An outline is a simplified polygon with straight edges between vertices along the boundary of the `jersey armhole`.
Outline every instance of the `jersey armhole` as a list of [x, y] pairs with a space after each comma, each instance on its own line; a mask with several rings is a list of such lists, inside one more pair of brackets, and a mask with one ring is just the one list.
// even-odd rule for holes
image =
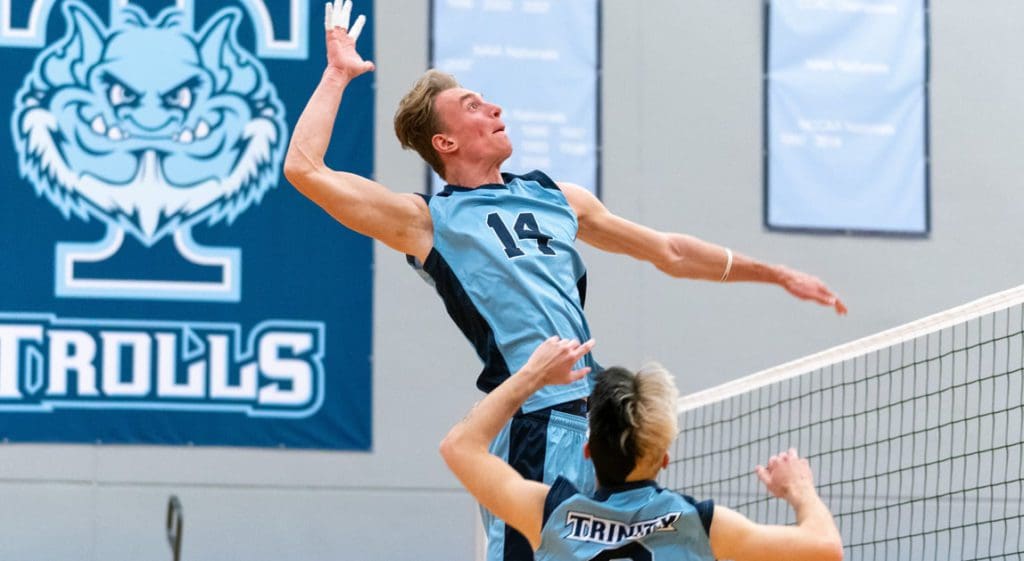
[[707, 536], [710, 537], [710, 532], [714, 511], [714, 504], [713, 500], [708, 500], [697, 502], [693, 497], [686, 495], [682, 495], [683, 498], [695, 508], [700, 518], [703, 527]]
[[[427, 263], [422, 262], [414, 256], [406, 254], [406, 263], [423, 278], [428, 285], [434, 286], [434, 281], [432, 277], [427, 271]], [[428, 213], [432, 195], [423, 193], [413, 193], [422, 198], [428, 207]], [[428, 255], [427, 262], [430, 263], [432, 255]], [[433, 254], [433, 248], [430, 253]]]
[[578, 491], [573, 484], [563, 477], [559, 476], [550, 488], [545, 500], [542, 524], [542, 528], [546, 525], [552, 513], [557, 509], [559, 505], [578, 493]]

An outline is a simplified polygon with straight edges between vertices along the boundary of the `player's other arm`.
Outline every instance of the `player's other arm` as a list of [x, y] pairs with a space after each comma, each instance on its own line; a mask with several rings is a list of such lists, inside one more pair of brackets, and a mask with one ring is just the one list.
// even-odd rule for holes
[[421, 198], [412, 194], [396, 194], [377, 182], [352, 174], [332, 170], [323, 162], [344, 90], [353, 79], [374, 69], [373, 63], [362, 59], [355, 49], [355, 40], [361, 27], [362, 15], [356, 22], [350, 35], [346, 29], [352, 2], [348, 2], [344, 12], [328, 3], [325, 19], [328, 64], [317, 87], [299, 118], [292, 134], [284, 165], [285, 176], [298, 190], [350, 229], [374, 238], [399, 251], [424, 259], [432, 246], [432, 227], [428, 208]]
[[756, 524], [741, 514], [724, 507], [715, 505], [710, 534], [712, 551], [716, 558], [738, 561], [765, 561], [783, 559], [798, 561], [841, 561], [843, 557], [842, 540], [831, 514], [816, 492], [807, 460], [799, 457], [794, 449], [770, 458], [767, 467], [757, 466], [757, 475], [772, 494], [787, 501], [796, 512], [797, 522], [796, 526], [784, 526]]
[[576, 212], [579, 223], [578, 239], [605, 251], [625, 254], [652, 263], [660, 270], [674, 277], [720, 281], [728, 268], [727, 281], [751, 281], [777, 284], [796, 297], [833, 307], [840, 314], [846, 314], [846, 307], [819, 278], [783, 266], [767, 264], [738, 253], [733, 253], [731, 265], [726, 248], [685, 234], [660, 232], [612, 214], [590, 191], [573, 184], [559, 182], [559, 186]]
[[488, 452], [489, 445], [528, 397], [545, 385], [571, 383], [583, 377], [591, 369], [572, 370], [573, 365], [593, 348], [593, 340], [584, 343], [552, 337], [539, 346], [523, 368], [490, 393], [470, 411], [466, 418], [452, 428], [440, 445], [440, 452], [449, 467], [460, 481], [482, 506], [523, 534], [535, 550], [540, 545], [544, 503], [549, 490], [547, 485], [525, 479], [504, 461]]

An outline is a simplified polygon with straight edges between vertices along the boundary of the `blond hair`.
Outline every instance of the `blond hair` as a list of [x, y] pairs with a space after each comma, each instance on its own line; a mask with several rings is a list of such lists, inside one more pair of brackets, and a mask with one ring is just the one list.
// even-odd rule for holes
[[639, 370], [636, 375], [637, 399], [635, 403], [633, 414], [635, 422], [637, 445], [638, 467], [653, 467], [658, 464], [678, 434], [678, 417], [677, 410], [678, 392], [671, 374], [658, 363], [649, 363]]
[[444, 164], [432, 143], [432, 137], [441, 131], [442, 125], [433, 105], [437, 95], [446, 90], [460, 87], [459, 83], [449, 74], [431, 68], [424, 74], [401, 100], [394, 117], [395, 132], [403, 148], [415, 150], [438, 174], [444, 177]]
[[678, 391], [670, 374], [658, 364], [652, 363], [643, 367], [635, 374], [623, 368], [610, 368], [600, 374], [590, 399], [590, 449], [598, 479], [603, 485], [612, 485], [624, 482], [633, 471], [639, 470], [643, 473], [657, 472], [661, 461], [678, 432], [676, 405]]

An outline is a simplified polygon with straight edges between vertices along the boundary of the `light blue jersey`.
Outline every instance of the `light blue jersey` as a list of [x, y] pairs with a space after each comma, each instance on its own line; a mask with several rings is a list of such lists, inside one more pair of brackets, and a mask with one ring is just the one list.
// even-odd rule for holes
[[[432, 280], [451, 317], [473, 345], [485, 366], [476, 383], [482, 391], [490, 391], [522, 367], [541, 342], [554, 335], [586, 341], [591, 336], [583, 311], [586, 287], [586, 269], [574, 245], [578, 227], [577, 216], [556, 184], [543, 173], [536, 171], [522, 176], [502, 174], [504, 183], [468, 188], [449, 185], [443, 191], [427, 200], [433, 222], [433, 247], [422, 268]], [[522, 408], [525, 413], [589, 396], [593, 379], [588, 378], [571, 385], [546, 387], [529, 398]], [[591, 366], [595, 372], [599, 369], [588, 354], [577, 367]]]
[[536, 553], [536, 561], [713, 561], [709, 538], [714, 507], [712, 501], [695, 502], [692, 498], [658, 487], [654, 481], [632, 482], [609, 488], [600, 488], [592, 497], [582, 494], [566, 479], [559, 477], [552, 486], [546, 499], [540, 546]]

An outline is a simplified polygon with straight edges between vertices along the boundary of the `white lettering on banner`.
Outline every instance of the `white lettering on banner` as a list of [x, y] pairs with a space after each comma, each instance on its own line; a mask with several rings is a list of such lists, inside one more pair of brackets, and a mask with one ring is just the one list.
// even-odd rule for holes
[[[324, 398], [324, 323], [271, 320], [258, 324], [243, 341], [241, 326], [236, 324], [76, 319], [58, 318], [49, 314], [0, 314], [0, 412], [48, 412], [58, 409], [134, 409], [241, 413], [253, 417], [306, 417], [319, 410]], [[30, 384], [29, 380], [43, 380], [42, 384]], [[28, 360], [33, 354], [42, 360]]]
[[521, 128], [523, 136], [530, 137], [546, 138], [550, 136], [550, 131], [549, 127], [541, 125], [525, 125]]
[[880, 75], [889, 74], [891, 70], [889, 64], [876, 62], [869, 62], [854, 60], [837, 60], [817, 58], [813, 58], [804, 60], [804, 66], [808, 71], [825, 72], [832, 72], [837, 71], [849, 74], [873, 74]]
[[871, 15], [893, 16], [899, 14], [899, 7], [896, 3], [888, 2], [868, 2], [853, 0], [799, 0], [799, 8], [803, 10], [816, 10], [855, 13], [861, 13]]
[[798, 127], [803, 131], [810, 132], [834, 132], [842, 130], [842, 122], [838, 120], [821, 120], [799, 119], [797, 123]]
[[560, 54], [557, 50], [551, 49], [538, 49], [525, 47], [491, 44], [474, 44], [472, 47], [472, 55], [479, 58], [498, 57], [505, 57], [511, 59], [521, 60], [526, 59], [530, 60], [557, 61], [560, 59]]
[[[94, 365], [97, 347], [94, 339], [87, 334], [79, 331], [54, 330], [48, 333], [50, 353], [49, 358], [49, 374], [46, 395], [62, 396], [67, 394], [67, 381], [70, 373], [75, 372], [77, 376], [77, 391], [80, 396], [98, 396], [96, 369]], [[0, 376], [3, 376], [4, 368], [0, 366]], [[16, 364], [12, 366], [12, 371], [17, 371]]]
[[558, 61], [560, 58], [560, 54], [557, 50], [551, 49], [534, 49], [530, 48], [505, 46], [505, 54], [508, 58], [515, 59], [525, 59], [551, 61]]
[[19, 348], [21, 342], [38, 341], [42, 339], [43, 330], [41, 326], [29, 325], [0, 325], [0, 399], [13, 398], [20, 398], [21, 394], [18, 385], [18, 365], [20, 353]]
[[524, 13], [535, 14], [547, 14], [551, 8], [550, 2], [543, 0], [525, 0], [522, 5], [522, 10]]
[[513, 2], [510, 0], [484, 0], [483, 7], [483, 11], [497, 11], [502, 12], [511, 11], [513, 8]]
[[820, 134], [814, 136], [815, 147], [826, 149], [835, 149], [840, 148], [844, 145], [841, 137], [833, 135], [826, 135]]
[[587, 143], [576, 143], [564, 142], [559, 144], [559, 149], [560, 153], [568, 155], [581, 157], [587, 155], [593, 146]]
[[501, 45], [478, 44], [480, 45], [473, 45], [472, 48], [473, 55], [477, 57], [497, 57], [503, 55], [503, 49]]
[[[802, 131], [812, 133], [842, 133], [875, 136], [893, 136], [896, 132], [896, 126], [890, 123], [864, 123], [835, 120], [823, 120], [798, 119], [797, 126]], [[782, 133], [783, 144], [795, 144], [799, 142], [788, 142], [786, 137], [793, 137], [797, 133]]]
[[586, 136], [587, 130], [583, 128], [577, 127], [560, 127], [560, 135], [566, 138], [578, 140], [582, 140]]
[[895, 125], [888, 123], [867, 123], [845, 122], [844, 125], [847, 132], [853, 134], [857, 134], [873, 136], [893, 136], [896, 131]]
[[802, 146], [805, 144], [806, 140], [804, 136], [800, 134], [792, 133], [780, 133], [780, 141], [783, 145], [792, 146]]

